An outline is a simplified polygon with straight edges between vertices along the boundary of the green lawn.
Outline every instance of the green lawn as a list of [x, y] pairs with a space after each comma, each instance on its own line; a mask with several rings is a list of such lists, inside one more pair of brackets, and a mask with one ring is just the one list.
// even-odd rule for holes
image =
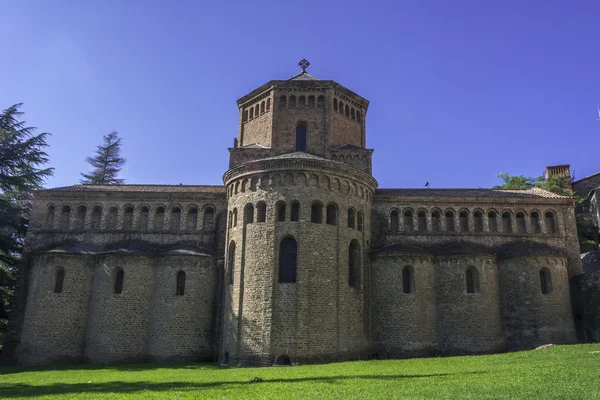
[[[475, 399], [600, 399], [600, 344], [554, 346], [550, 349], [484, 356], [353, 362], [308, 366], [257, 368], [224, 368], [211, 365], [155, 365], [69, 366], [36, 368], [0, 367], [0, 400], [32, 397], [49, 399], [62, 398], [109, 399], [124, 398], [167, 398], [171, 399], [194, 398], [272, 399], [306, 398], [357, 399], [375, 398], [456, 399], [462, 398]], [[250, 382], [256, 376], [262, 378], [263, 382]]]

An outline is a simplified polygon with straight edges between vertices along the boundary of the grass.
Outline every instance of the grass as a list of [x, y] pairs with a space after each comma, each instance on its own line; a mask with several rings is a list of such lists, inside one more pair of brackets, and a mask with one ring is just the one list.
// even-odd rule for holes
[[600, 399], [600, 344], [554, 346], [546, 350], [517, 352], [497, 355], [381, 361], [366, 361], [290, 367], [250, 368], [225, 368], [207, 364], [165, 365], [64, 366], [27, 368], [23, 367], [0, 367], [0, 399], [36, 398], [41, 399], [85, 399], [158, 398], [181, 399], [203, 398], [252, 399], [302, 399], [306, 398], [357, 399], [377, 398], [382, 399], [404, 398], [415, 399]]

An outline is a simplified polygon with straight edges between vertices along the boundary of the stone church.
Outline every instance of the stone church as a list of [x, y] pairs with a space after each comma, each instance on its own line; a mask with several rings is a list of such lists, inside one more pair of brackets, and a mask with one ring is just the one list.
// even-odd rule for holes
[[213, 361], [230, 365], [302, 364], [361, 359], [487, 353], [532, 348], [545, 343], [574, 343], [576, 338], [569, 294], [569, 278], [582, 272], [574, 213], [575, 199], [540, 190], [379, 188], [371, 168], [373, 150], [366, 147], [366, 118], [370, 101], [332, 80], [320, 80], [306, 72], [307, 61], [301, 61], [302, 72], [288, 80], [272, 80], [238, 99], [239, 127], [222, 185], [77, 185], [44, 190], [35, 193], [20, 287], [20, 305], [5, 347], [5, 355], [24, 365], [64, 362], [108, 363]]

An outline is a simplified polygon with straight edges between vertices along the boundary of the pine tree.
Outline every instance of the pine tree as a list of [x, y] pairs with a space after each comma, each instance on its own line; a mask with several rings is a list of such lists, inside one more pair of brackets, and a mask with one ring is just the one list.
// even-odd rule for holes
[[24, 240], [28, 224], [28, 218], [31, 202], [31, 191], [42, 188], [45, 179], [53, 174], [53, 168], [40, 168], [48, 162], [48, 155], [42, 150], [47, 147], [46, 140], [48, 133], [35, 134], [36, 128], [25, 126], [25, 121], [19, 120], [24, 113], [18, 110], [23, 104], [16, 104], [1, 112], [0, 117], [0, 344], [2, 340], [10, 308], [16, 280], [17, 270], [21, 257]]
[[104, 143], [98, 146], [94, 157], [87, 157], [86, 161], [94, 167], [94, 170], [87, 174], [81, 173], [82, 177], [80, 182], [84, 184], [122, 184], [125, 180], [117, 178], [122, 167], [125, 163], [127, 159], [120, 157], [120, 151], [121, 139], [116, 131], [114, 131], [103, 137]]

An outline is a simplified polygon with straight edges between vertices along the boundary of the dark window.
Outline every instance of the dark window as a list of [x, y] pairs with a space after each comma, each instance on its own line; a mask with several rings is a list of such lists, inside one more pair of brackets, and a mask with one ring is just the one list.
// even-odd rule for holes
[[301, 152], [306, 152], [307, 148], [307, 130], [306, 125], [302, 123], [303, 124], [298, 124], [296, 128], [296, 151]]
[[271, 102], [270, 98], [268, 98], [266, 104], [266, 111], [269, 111], [270, 109]]
[[540, 272], [540, 278], [541, 290], [542, 294], [550, 294], [552, 290], [551, 276], [550, 272], [547, 268], [543, 268]]
[[82, 205], [77, 208], [77, 210], [75, 220], [75, 224], [74, 228], [80, 230], [84, 229], [87, 210], [87, 206]]
[[455, 231], [455, 226], [454, 213], [451, 211], [447, 211], [445, 215], [446, 223], [446, 231], [452, 232]]
[[361, 122], [362, 118], [361, 116], [361, 112], [359, 111], [357, 111], [356, 116], [356, 120], [359, 122]]
[[55, 277], [54, 293], [62, 293], [65, 274], [65, 270], [61, 267], [60, 267], [56, 270]]
[[342, 101], [340, 101], [339, 104], [339, 111], [342, 115], [344, 112], [344, 105]]
[[504, 212], [502, 215], [503, 232], [506, 233], [512, 233], [512, 220], [511, 216], [509, 212]]
[[243, 117], [243, 122], [246, 122], [248, 119], [248, 111], [246, 110], [244, 110], [242, 115]]
[[413, 213], [411, 210], [406, 210], [403, 215], [403, 219], [404, 229], [405, 232], [413, 232], [414, 228]]
[[46, 218], [46, 228], [51, 229], [54, 227], [55, 211], [55, 207], [53, 206], [49, 206], [51, 207], [48, 207]]
[[541, 229], [539, 213], [537, 212], [532, 212], [530, 216], [531, 222], [531, 226], [534, 233], [541, 233]]
[[237, 226], [237, 208], [234, 208], [233, 212], [232, 213], [232, 226], [235, 227]]
[[315, 97], [311, 95], [311, 96], [308, 97], [308, 107], [310, 107], [314, 108], [315, 106]]
[[545, 215], [545, 223], [546, 233], [549, 234], [553, 235], [557, 233], [556, 223], [555, 216], [553, 212], [546, 212]]
[[432, 220], [432, 231], [436, 232], [440, 231], [441, 228], [440, 223], [440, 213], [437, 211], [433, 211], [431, 216]]
[[65, 205], [64, 207], [63, 205], [60, 221], [60, 229], [66, 230], [69, 229], [71, 207], [67, 205]]
[[334, 111], [338, 111], [338, 103], [337, 99], [334, 99]]
[[180, 270], [177, 274], [176, 291], [176, 295], [179, 296], [183, 296], [185, 291], [185, 272]]
[[292, 95], [292, 96], [289, 97], [289, 108], [295, 108], [296, 106], [296, 97]]
[[291, 366], [292, 364], [290, 357], [286, 355], [282, 355], [276, 358], [276, 365], [283, 366]]
[[325, 104], [325, 100], [324, 96], [318, 96], [317, 101], [317, 107], [319, 108], [323, 108]]
[[145, 206], [142, 206], [140, 210], [140, 220], [139, 229], [142, 231], [146, 231], [148, 230], [149, 212], [149, 208]]
[[125, 207], [124, 211], [123, 220], [123, 229], [129, 231], [133, 229], [133, 214], [134, 210], [133, 207], [129, 206]]
[[479, 277], [478, 272], [474, 267], [470, 267], [465, 271], [466, 289], [467, 293], [475, 293], [479, 292]]
[[198, 209], [195, 207], [193, 207], [188, 210], [188, 212], [186, 220], [186, 226], [188, 231], [193, 232], [197, 230], [198, 216]]
[[348, 118], [350, 115], [349, 110], [349, 106], [347, 105], [345, 105], [345, 114]]
[[398, 231], [399, 229], [399, 214], [398, 210], [392, 210], [391, 214], [390, 215], [390, 230], [393, 231]]
[[354, 120], [355, 120], [355, 109], [353, 108], [351, 108], [351, 119]]
[[255, 109], [255, 116], [258, 117], [259, 115], [259, 104], [256, 104]]
[[330, 225], [337, 225], [338, 223], [337, 206], [334, 204], [330, 204], [327, 206], [326, 213], [326, 223]]
[[356, 222], [355, 219], [355, 211], [353, 208], [349, 208], [351, 209], [348, 209], [348, 227], [354, 229], [355, 229]]
[[525, 217], [524, 213], [520, 212], [516, 214], [517, 228], [517, 229], [519, 233], [526, 233], [526, 224]]
[[426, 212], [424, 211], [419, 211], [418, 214], [418, 231], [421, 232], [426, 232], [427, 230], [427, 225]]
[[155, 212], [154, 227], [155, 230], [160, 230], [164, 229], [164, 224], [165, 208], [161, 206], [157, 208]]
[[292, 202], [291, 207], [291, 221], [292, 221], [296, 222], [299, 221], [300, 207], [300, 203], [296, 202]]
[[279, 222], [284, 222], [286, 219], [286, 204], [283, 202], [278, 202], [276, 205], [276, 220]]
[[350, 287], [357, 287], [358, 285], [360, 265], [360, 247], [359, 242], [354, 238], [350, 243], [349, 247], [348, 276], [348, 282]]
[[405, 294], [409, 294], [414, 292], [414, 274], [412, 268], [407, 266], [403, 269], [402, 274], [402, 279], [403, 293]]
[[297, 241], [293, 238], [289, 237], [283, 239], [280, 244], [279, 263], [279, 283], [296, 283], [297, 257]]
[[263, 113], [265, 112], [265, 101], [262, 101], [260, 105], [260, 112]]
[[461, 232], [468, 232], [469, 230], [469, 224], [468, 213], [465, 211], [461, 211], [459, 214], [459, 223]]
[[279, 101], [279, 108], [286, 108], [287, 104], [286, 97], [285, 95], [281, 95]]
[[121, 294], [123, 290], [124, 274], [124, 273], [123, 269], [119, 268], [116, 273], [115, 280], [114, 293], [117, 294]]
[[362, 232], [363, 230], [363, 215], [362, 211], [359, 211], [357, 215], [357, 229]]
[[483, 221], [482, 214], [480, 211], [476, 211], [474, 214], [474, 228], [475, 232], [483, 232]]
[[175, 232], [179, 231], [180, 227], [181, 219], [181, 209], [178, 207], [174, 207], [171, 212], [170, 223], [170, 231]]
[[[213, 228], [214, 226], [215, 214], [215, 209], [212, 207], [206, 207], [204, 211], [204, 213], [203, 228], [208, 230]], [[237, 209], [235, 209], [234, 222], [234, 226], [236, 226], [237, 213]]]
[[304, 95], [300, 95], [298, 99], [298, 105], [301, 109], [302, 108], [306, 106], [306, 97]]
[[264, 202], [261, 202], [257, 203], [257, 221], [258, 223], [265, 222], [266, 220], [266, 203]]
[[252, 107], [250, 107], [249, 114], [249, 119], [253, 119], [254, 117], [254, 108]]
[[316, 223], [322, 223], [322, 216], [323, 212], [322, 209], [323, 207], [321, 203], [316, 202], [311, 205], [311, 222]]
[[498, 232], [497, 216], [495, 212], [489, 212], [488, 215], [488, 221], [489, 231], [492, 232]]
[[235, 262], [235, 254], [236, 246], [234, 241], [231, 241], [229, 246], [228, 253], [227, 279], [227, 283], [231, 286], [234, 282]]
[[254, 223], [254, 206], [251, 204], [247, 204], [244, 209], [244, 224]]

